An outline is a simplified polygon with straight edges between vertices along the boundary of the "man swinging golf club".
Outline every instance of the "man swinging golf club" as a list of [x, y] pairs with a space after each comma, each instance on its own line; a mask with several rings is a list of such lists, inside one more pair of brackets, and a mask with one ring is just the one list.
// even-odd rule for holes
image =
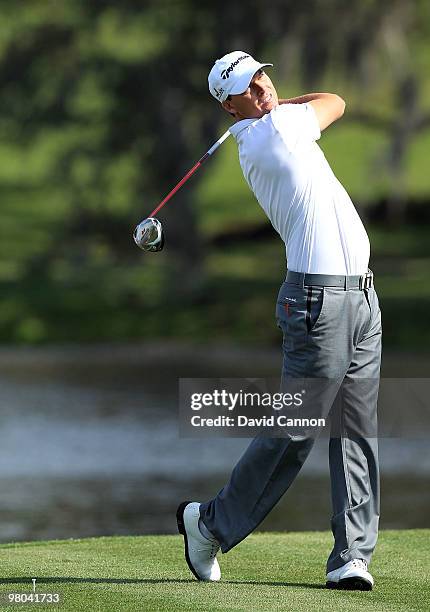
[[[283, 333], [283, 377], [330, 379], [346, 385], [342, 405], [342, 423], [359, 418], [375, 423], [380, 370], [381, 344], [381, 316], [372, 274], [368, 267], [370, 252], [368, 236], [348, 194], [336, 178], [317, 143], [323, 131], [344, 114], [345, 103], [337, 94], [313, 93], [281, 101], [272, 82], [263, 69], [273, 64], [261, 64], [243, 51], [234, 51], [216, 61], [208, 77], [210, 92], [236, 122], [230, 129], [238, 144], [240, 163], [246, 181], [286, 246], [288, 269], [277, 300], [277, 322]], [[314, 436], [287, 435], [277, 438], [256, 436], [234, 469], [229, 481], [215, 497], [206, 503], [182, 502], [177, 511], [178, 528], [184, 537], [186, 562], [197, 579], [211, 581], [220, 580], [220, 569], [216, 556], [220, 547], [224, 554], [254, 530], [287, 490], [300, 470], [314, 443]], [[376, 434], [351, 436], [331, 430], [329, 446], [329, 458], [333, 512], [331, 524], [335, 542], [326, 566], [326, 584], [332, 588], [371, 590], [374, 581], [367, 568], [377, 541], [379, 513], [379, 472]], [[317, 406], [321, 416], [328, 416], [335, 397], [323, 396]], [[363, 379], [371, 382], [362, 394]]]

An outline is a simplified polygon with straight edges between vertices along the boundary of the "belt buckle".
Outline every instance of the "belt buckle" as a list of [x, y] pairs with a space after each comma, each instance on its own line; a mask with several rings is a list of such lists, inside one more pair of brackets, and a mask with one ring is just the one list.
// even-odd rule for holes
[[364, 289], [368, 289], [372, 287], [373, 285], [373, 272], [369, 270], [369, 271], [362, 275], [359, 280], [359, 289], [363, 290]]

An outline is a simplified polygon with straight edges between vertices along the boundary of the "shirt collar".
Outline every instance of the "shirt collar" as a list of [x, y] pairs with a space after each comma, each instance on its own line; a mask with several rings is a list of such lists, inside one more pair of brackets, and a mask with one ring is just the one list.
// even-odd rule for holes
[[249, 119], [244, 119], [237, 122], [232, 126], [229, 129], [230, 133], [234, 136], [236, 140], [240, 132], [241, 132], [249, 126], [254, 123], [260, 120], [258, 119], [260, 118], [251, 118]]

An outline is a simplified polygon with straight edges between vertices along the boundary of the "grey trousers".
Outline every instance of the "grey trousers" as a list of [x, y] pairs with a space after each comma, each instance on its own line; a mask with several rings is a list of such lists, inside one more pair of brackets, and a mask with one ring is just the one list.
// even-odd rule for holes
[[[342, 386], [343, 392], [336, 432], [329, 435], [329, 459], [333, 513], [331, 523], [334, 545], [327, 562], [327, 571], [333, 570], [356, 558], [362, 558], [369, 562], [377, 541], [379, 514], [379, 476], [377, 439], [375, 431], [381, 355], [381, 314], [375, 289], [348, 289], [323, 286], [302, 286], [284, 282], [278, 296], [276, 313], [278, 325], [283, 330], [283, 359], [282, 380], [304, 377], [326, 379], [336, 382], [331, 385], [332, 393], [324, 394], [317, 400], [316, 412], [325, 417], [330, 414], [338, 389]], [[254, 439], [236, 465], [228, 482], [215, 498], [201, 505], [200, 514], [202, 521], [219, 542], [224, 554], [254, 530], [287, 490], [299, 472], [314, 443], [315, 435], [269, 438], [262, 435]], [[349, 435], [344, 435], [342, 428], [343, 423], [372, 423], [370, 435]], [[363, 393], [363, 378], [367, 383]]]

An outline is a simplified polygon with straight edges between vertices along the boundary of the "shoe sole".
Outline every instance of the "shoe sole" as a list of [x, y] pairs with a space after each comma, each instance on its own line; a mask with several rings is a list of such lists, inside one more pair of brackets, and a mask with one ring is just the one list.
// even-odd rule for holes
[[183, 535], [184, 540], [185, 554], [185, 558], [188, 566], [190, 570], [197, 580], [201, 581], [202, 580], [197, 573], [194, 568], [190, 561], [188, 550], [188, 543], [183, 514], [186, 506], [193, 502], [185, 501], [179, 505], [176, 513], [176, 517], [179, 534]]
[[351, 577], [349, 578], [342, 579], [337, 582], [332, 582], [330, 581], [326, 582], [326, 588], [332, 589], [345, 590], [350, 590], [371, 591], [373, 586], [372, 584], [362, 578], [358, 577]]

